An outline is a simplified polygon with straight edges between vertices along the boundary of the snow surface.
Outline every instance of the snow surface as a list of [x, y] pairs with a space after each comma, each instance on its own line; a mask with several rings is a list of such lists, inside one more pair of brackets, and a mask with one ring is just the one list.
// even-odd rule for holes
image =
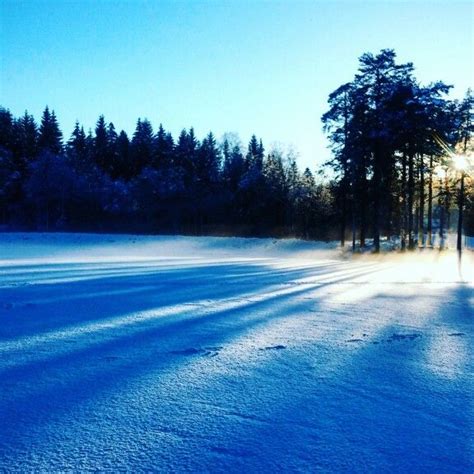
[[455, 253], [426, 252], [404, 256], [345, 258], [334, 245], [291, 240], [67, 234], [0, 234], [0, 471], [15, 472], [99, 471], [232, 472], [474, 472], [473, 357], [474, 255], [466, 251], [459, 269]]

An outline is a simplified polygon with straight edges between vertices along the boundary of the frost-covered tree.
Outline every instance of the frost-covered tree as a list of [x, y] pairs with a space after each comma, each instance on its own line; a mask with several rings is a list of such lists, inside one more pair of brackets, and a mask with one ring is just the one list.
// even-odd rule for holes
[[34, 207], [36, 212], [37, 226], [46, 230], [63, 225], [66, 217], [66, 210], [67, 202], [70, 198], [74, 182], [74, 173], [69, 161], [62, 156], [54, 154], [45, 149], [29, 167], [29, 177], [25, 184], [25, 193], [30, 204]]

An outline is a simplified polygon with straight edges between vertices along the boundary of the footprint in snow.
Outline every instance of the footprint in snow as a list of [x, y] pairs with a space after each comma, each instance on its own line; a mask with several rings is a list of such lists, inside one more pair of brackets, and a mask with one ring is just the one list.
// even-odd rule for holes
[[406, 340], [414, 340], [422, 336], [421, 335], [421, 334], [414, 333], [412, 334], [399, 334], [394, 333], [388, 340], [388, 342]]
[[208, 346], [210, 347], [196, 348], [193, 347], [180, 350], [170, 351], [170, 354], [187, 356], [200, 355], [213, 357], [218, 355], [219, 351], [223, 348], [220, 346]]

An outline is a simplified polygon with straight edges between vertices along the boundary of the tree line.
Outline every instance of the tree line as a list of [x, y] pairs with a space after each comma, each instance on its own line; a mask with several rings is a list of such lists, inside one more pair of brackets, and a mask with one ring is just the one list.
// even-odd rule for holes
[[[451, 87], [439, 81], [424, 87], [415, 79], [413, 63], [397, 64], [394, 50], [385, 49], [376, 55], [366, 53], [360, 57], [359, 69], [352, 82], [342, 85], [329, 95], [329, 110], [321, 117], [332, 148], [333, 158], [328, 164], [336, 173], [337, 181], [334, 191], [341, 243], [351, 236], [354, 250], [357, 244], [363, 247], [368, 236], [372, 237], [375, 250], [379, 251], [381, 235], [397, 237], [402, 249], [429, 246], [433, 246], [435, 226], [440, 235], [442, 245], [446, 227], [450, 228], [453, 207], [459, 204], [459, 182], [461, 174], [454, 166], [473, 150], [473, 97], [470, 90], [462, 101], [449, 100], [447, 95]], [[469, 233], [474, 234], [472, 181], [469, 181], [465, 211], [467, 216], [465, 227]]]
[[330, 238], [335, 214], [329, 185], [317, 182], [309, 168], [300, 173], [293, 153], [274, 147], [266, 153], [262, 142], [253, 134], [245, 150], [236, 134], [226, 134], [219, 145], [211, 132], [201, 140], [197, 139], [193, 128], [182, 130], [176, 140], [161, 124], [155, 132], [149, 119], [138, 119], [132, 138], [124, 131], [117, 132], [113, 123], [107, 123], [103, 115], [99, 117], [94, 130], [86, 131], [77, 121], [69, 138], [64, 140], [55, 112], [46, 107], [38, 125], [28, 111], [16, 119], [6, 108], [0, 108], [0, 202], [3, 224], [12, 228], [155, 232], [166, 232], [195, 234], [296, 236], [304, 238]]
[[[450, 87], [441, 81], [423, 86], [415, 79], [413, 63], [397, 64], [394, 50], [383, 50], [376, 55], [367, 53], [360, 57], [359, 69], [352, 82], [339, 86], [328, 98], [328, 110], [321, 119], [329, 140], [333, 158], [324, 166], [330, 178], [317, 180], [309, 169], [299, 171], [294, 154], [274, 147], [267, 151], [254, 134], [245, 148], [236, 135], [227, 134], [218, 143], [212, 132], [199, 141], [193, 129], [183, 129], [176, 139], [160, 124], [156, 131], [148, 119], [139, 119], [131, 137], [100, 116], [93, 130], [87, 131], [77, 122], [69, 137], [65, 139], [54, 111], [45, 107], [39, 125], [28, 112], [15, 118], [8, 109], [0, 106], [0, 218], [4, 226], [10, 228], [191, 233], [196, 234], [292, 236], [315, 239], [339, 238], [343, 246], [351, 238], [353, 250], [371, 243], [378, 252], [382, 237], [396, 239], [402, 249], [434, 245], [435, 234], [440, 234], [442, 246], [445, 230], [453, 226], [459, 199], [459, 172], [452, 167], [457, 154], [468, 155], [473, 149], [473, 97], [470, 90], [462, 101], [448, 99]], [[468, 234], [474, 235], [474, 202], [472, 181], [466, 179], [465, 226]]]

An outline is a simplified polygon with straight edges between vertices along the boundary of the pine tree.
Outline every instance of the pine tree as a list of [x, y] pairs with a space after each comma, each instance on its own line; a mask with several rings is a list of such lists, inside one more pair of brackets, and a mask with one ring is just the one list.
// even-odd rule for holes
[[14, 120], [13, 116], [9, 110], [4, 108], [5, 107], [0, 107], [0, 148], [2, 148], [13, 152], [13, 142], [15, 137], [13, 128], [14, 126]]
[[109, 167], [108, 158], [109, 145], [108, 147], [108, 138], [107, 125], [104, 116], [100, 115], [95, 127], [94, 148], [94, 160], [97, 166], [105, 172]]
[[197, 163], [196, 166], [196, 172], [198, 180], [203, 184], [209, 188], [213, 184], [218, 182], [221, 163], [220, 164], [221, 159], [220, 152], [213, 134], [210, 131], [206, 138], [202, 142], [199, 150]]
[[87, 161], [87, 144], [86, 135], [82, 126], [76, 120], [75, 125], [72, 133], [70, 138], [67, 144], [67, 152], [68, 156], [73, 163], [81, 167], [85, 165]]
[[116, 141], [117, 158], [117, 162], [114, 171], [114, 176], [119, 178], [128, 180], [132, 177], [134, 172], [132, 160], [131, 151], [130, 141], [125, 131], [122, 130], [119, 134]]
[[184, 186], [190, 191], [197, 179], [196, 169], [197, 153], [199, 147], [199, 143], [195, 136], [193, 127], [187, 132], [184, 128], [181, 132], [176, 146], [174, 155], [176, 167], [183, 180]]
[[270, 229], [281, 228], [285, 225], [288, 196], [288, 182], [283, 163], [282, 153], [278, 150], [273, 150], [264, 161], [263, 167], [263, 171], [265, 191], [265, 210], [262, 217], [266, 222]]
[[154, 136], [151, 123], [146, 119], [138, 119], [135, 131], [131, 143], [131, 149], [134, 174], [138, 175], [145, 167], [150, 166], [153, 160], [154, 148]]
[[340, 213], [340, 238], [341, 246], [345, 247], [346, 229], [348, 223], [349, 205], [351, 201], [351, 184], [353, 180], [354, 147], [351, 141], [350, 127], [353, 121], [353, 113], [355, 106], [356, 95], [354, 86], [348, 83], [341, 86], [330, 94], [328, 101], [331, 109], [323, 115], [322, 119], [325, 131], [329, 133], [334, 158], [330, 163], [340, 177], [338, 185], [336, 189], [337, 195], [338, 205]]
[[246, 157], [246, 166], [247, 170], [253, 170], [251, 172], [261, 174], [263, 166], [264, 150], [263, 146], [262, 141], [258, 141], [256, 136], [252, 135], [251, 139], [248, 146], [248, 151]]
[[60, 130], [54, 111], [50, 112], [47, 105], [43, 113], [39, 130], [38, 143], [38, 148], [43, 151], [48, 151], [54, 154], [60, 154], [62, 151], [62, 133]]
[[166, 132], [161, 123], [160, 125], [154, 139], [154, 148], [152, 164], [156, 169], [163, 169], [168, 168], [172, 165], [174, 145], [173, 139], [171, 134]]
[[245, 164], [243, 155], [239, 146], [235, 145], [232, 149], [227, 152], [227, 158], [224, 158], [223, 169], [223, 179], [226, 184], [233, 193], [237, 192], [239, 184], [242, 180], [245, 169]]
[[120, 175], [118, 170], [119, 166], [118, 160], [119, 161], [117, 145], [117, 141], [118, 137], [114, 124], [110, 122], [107, 128], [107, 163], [106, 170], [112, 178], [116, 178]]
[[21, 172], [24, 173], [30, 162], [34, 160], [38, 152], [38, 128], [32, 115], [29, 115], [27, 111], [25, 111], [24, 115], [14, 122], [15, 132], [14, 132], [17, 143], [15, 147], [15, 158], [17, 161]]

